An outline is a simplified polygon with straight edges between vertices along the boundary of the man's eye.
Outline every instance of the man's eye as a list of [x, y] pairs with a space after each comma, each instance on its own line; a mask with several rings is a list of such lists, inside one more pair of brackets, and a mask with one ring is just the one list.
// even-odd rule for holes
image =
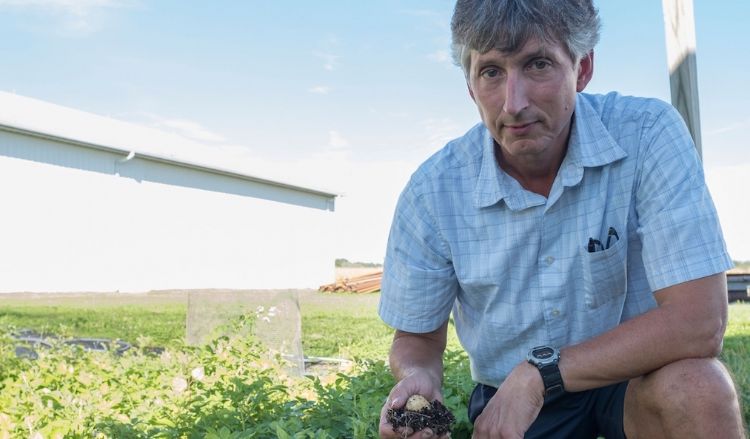
[[536, 60], [531, 63], [531, 67], [536, 70], [541, 70], [545, 69], [550, 66], [550, 62], [543, 60]]
[[488, 68], [490, 69], [486, 69], [481, 72], [481, 76], [487, 78], [493, 78], [498, 77], [500, 73], [498, 69], [492, 68]]

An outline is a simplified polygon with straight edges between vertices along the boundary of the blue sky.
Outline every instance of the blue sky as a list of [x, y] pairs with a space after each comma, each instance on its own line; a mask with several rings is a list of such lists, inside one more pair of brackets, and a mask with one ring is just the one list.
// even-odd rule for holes
[[[476, 110], [467, 94], [460, 69], [451, 64], [449, 23], [453, 2], [444, 0], [297, 1], [55, 0], [0, 0], [0, 90], [178, 133], [216, 149], [217, 154], [238, 150], [263, 174], [283, 175], [285, 179], [341, 192], [334, 220], [341, 231], [340, 256], [355, 260], [382, 261], [388, 227], [398, 193], [413, 169], [450, 139], [459, 136], [479, 120]], [[705, 167], [733, 258], [750, 260], [750, 239], [744, 225], [750, 224], [750, 210], [744, 206], [750, 162], [745, 133], [750, 129], [750, 94], [744, 80], [750, 68], [747, 46], [750, 41], [750, 2], [743, 0], [695, 1], [699, 85]], [[602, 39], [595, 53], [595, 74], [587, 92], [611, 91], [670, 100], [661, 3], [655, 0], [597, 1], [603, 23]]]

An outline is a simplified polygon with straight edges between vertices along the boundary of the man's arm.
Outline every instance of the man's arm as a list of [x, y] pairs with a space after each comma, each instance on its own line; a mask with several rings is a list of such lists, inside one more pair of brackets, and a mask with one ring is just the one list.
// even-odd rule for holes
[[381, 411], [380, 426], [380, 436], [384, 438], [403, 437], [394, 431], [391, 425], [387, 423], [385, 416], [388, 409], [403, 407], [410, 395], [420, 394], [430, 401], [437, 399], [442, 400], [441, 390], [443, 375], [443, 355], [447, 341], [447, 333], [448, 321], [434, 331], [422, 334], [412, 333], [397, 330], [394, 336], [389, 358], [391, 370], [397, 382], [391, 391]]
[[436, 330], [422, 334], [412, 333], [396, 330], [389, 357], [391, 370], [395, 378], [400, 381], [414, 373], [427, 373], [437, 385], [441, 385], [443, 373], [442, 358], [447, 342], [447, 331], [448, 323], [447, 321]]
[[681, 359], [713, 357], [720, 353], [727, 317], [727, 290], [725, 273], [715, 275], [679, 284], [658, 291], [654, 294], [659, 307], [625, 322], [612, 330], [582, 343], [561, 350], [560, 368], [566, 391], [580, 391], [615, 383], [640, 376]]

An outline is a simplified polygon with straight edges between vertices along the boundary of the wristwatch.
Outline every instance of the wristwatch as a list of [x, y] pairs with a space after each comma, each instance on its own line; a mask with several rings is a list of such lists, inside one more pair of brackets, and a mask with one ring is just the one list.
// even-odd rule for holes
[[558, 349], [550, 346], [543, 345], [530, 349], [527, 355], [527, 361], [531, 364], [537, 367], [540, 372], [545, 388], [545, 397], [553, 396], [565, 392], [561, 374], [558, 365], [560, 357], [560, 353]]

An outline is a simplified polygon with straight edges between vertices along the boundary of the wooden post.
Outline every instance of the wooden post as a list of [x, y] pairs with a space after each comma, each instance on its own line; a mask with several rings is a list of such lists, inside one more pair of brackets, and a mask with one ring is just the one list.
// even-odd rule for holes
[[702, 156], [700, 121], [697, 74], [695, 27], [693, 9], [693, 0], [662, 0], [665, 27], [667, 56], [670, 75], [671, 95], [672, 104], [681, 114], [692, 136], [699, 155]]

